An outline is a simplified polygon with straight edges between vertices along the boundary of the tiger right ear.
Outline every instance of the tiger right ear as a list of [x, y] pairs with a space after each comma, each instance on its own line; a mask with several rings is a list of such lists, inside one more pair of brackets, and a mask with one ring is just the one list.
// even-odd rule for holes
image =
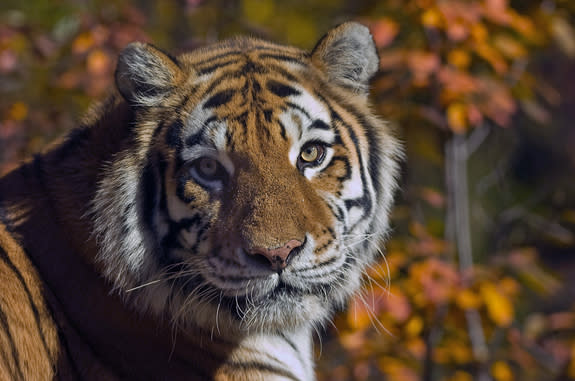
[[121, 94], [129, 103], [133, 105], [150, 107], [159, 105], [168, 95], [173, 88], [182, 80], [183, 74], [178, 65], [175, 59], [149, 44], [135, 42], [128, 45], [120, 54], [117, 65], [115, 75], [116, 86]]
[[369, 81], [377, 71], [379, 66], [379, 59], [375, 44], [368, 28], [361, 24], [354, 22], [346, 22], [329, 31], [318, 43], [312, 52], [312, 62], [326, 73], [331, 81], [341, 86], [349, 88], [359, 93], [367, 95], [369, 87]]

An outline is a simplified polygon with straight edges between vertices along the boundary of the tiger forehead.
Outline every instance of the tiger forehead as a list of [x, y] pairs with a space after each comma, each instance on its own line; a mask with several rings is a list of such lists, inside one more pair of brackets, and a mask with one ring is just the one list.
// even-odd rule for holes
[[300, 65], [309, 63], [309, 53], [294, 47], [280, 45], [265, 41], [252, 38], [240, 37], [227, 40], [206, 47], [197, 49], [192, 52], [186, 53], [178, 57], [178, 61], [187, 65], [191, 65], [196, 71], [200, 75], [207, 71], [216, 69], [224, 64], [236, 61], [242, 57], [248, 58], [252, 61], [256, 62], [275, 61]]
[[310, 83], [306, 59], [303, 53], [296, 49], [272, 49], [266, 44], [245, 50], [229, 49], [213, 52], [202, 60], [194, 60], [193, 69], [197, 75], [197, 86], [193, 95], [192, 110], [186, 118], [186, 123], [194, 133], [195, 138], [187, 139], [188, 142], [198, 143], [202, 140], [218, 148], [238, 149], [238, 145], [261, 146], [267, 142], [275, 146], [300, 140], [306, 126], [314, 124], [319, 117], [321, 123], [327, 124], [326, 112], [320, 101], [311, 95], [314, 91]]

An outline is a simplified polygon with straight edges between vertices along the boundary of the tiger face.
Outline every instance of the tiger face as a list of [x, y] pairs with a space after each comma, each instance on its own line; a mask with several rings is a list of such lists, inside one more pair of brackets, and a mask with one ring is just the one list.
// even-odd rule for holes
[[226, 41], [173, 58], [151, 46], [139, 43], [130, 44], [120, 56], [116, 73], [117, 88], [134, 113], [134, 147], [121, 151], [107, 168], [99, 184], [92, 208], [95, 218], [94, 231], [100, 250], [96, 260], [108, 280], [135, 308], [161, 316], [183, 326], [188, 324], [219, 331], [275, 331], [320, 323], [359, 287], [362, 272], [374, 259], [381, 238], [387, 231], [389, 210], [397, 171], [398, 145], [387, 126], [369, 111], [366, 86], [378, 67], [377, 53], [367, 28], [351, 22], [334, 29], [320, 41], [311, 53], [254, 39], [240, 38]]

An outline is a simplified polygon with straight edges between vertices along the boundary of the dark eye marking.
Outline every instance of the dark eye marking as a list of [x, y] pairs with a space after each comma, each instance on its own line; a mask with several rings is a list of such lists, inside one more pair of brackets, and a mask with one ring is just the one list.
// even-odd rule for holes
[[168, 128], [165, 136], [165, 140], [167, 145], [172, 148], [179, 148], [182, 144], [180, 135], [183, 128], [183, 123], [181, 120], [177, 120], [171, 124]]
[[297, 90], [289, 85], [272, 80], [269, 80], [266, 84], [266, 88], [271, 92], [276, 95], [280, 97], [286, 97], [294, 95], [300, 95], [301, 93]]
[[221, 106], [229, 102], [232, 98], [234, 94], [235, 93], [231, 90], [226, 90], [219, 92], [210, 97], [206, 102], [203, 107], [206, 108], [213, 108]]
[[330, 126], [323, 121], [318, 119], [316, 119], [312, 124], [310, 127], [310, 129], [317, 129], [326, 130], [330, 130]]

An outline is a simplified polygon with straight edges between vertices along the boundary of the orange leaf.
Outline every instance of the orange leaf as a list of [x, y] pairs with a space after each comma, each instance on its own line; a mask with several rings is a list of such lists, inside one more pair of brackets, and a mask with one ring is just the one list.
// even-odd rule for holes
[[77, 54], [81, 54], [86, 52], [94, 45], [95, 41], [91, 32], [84, 32], [77, 36], [74, 41], [72, 45], [72, 51]]
[[87, 58], [87, 70], [91, 73], [97, 75], [105, 74], [111, 67], [112, 61], [108, 54], [103, 51], [99, 49], [96, 49], [89, 54]]
[[420, 190], [420, 197], [434, 207], [439, 208], [443, 207], [445, 204], [445, 198], [441, 193], [434, 189], [429, 187], [425, 187]]
[[399, 24], [393, 20], [389, 18], [384, 18], [377, 21], [370, 26], [370, 30], [377, 47], [384, 47], [390, 44], [394, 39], [397, 35], [399, 31]]
[[447, 58], [448, 62], [459, 69], [466, 69], [469, 65], [471, 61], [471, 57], [470, 57], [469, 53], [462, 49], [452, 49], [448, 54]]
[[414, 75], [414, 79], [413, 81], [416, 86], [423, 86], [427, 84], [428, 77], [438, 69], [440, 65], [440, 61], [438, 56], [433, 53], [422, 51], [414, 51], [409, 53], [407, 57], [407, 62], [408, 66]]
[[9, 120], [20, 121], [24, 120], [27, 117], [28, 113], [28, 107], [25, 103], [21, 102], [15, 102], [10, 108], [8, 114], [8, 118]]

